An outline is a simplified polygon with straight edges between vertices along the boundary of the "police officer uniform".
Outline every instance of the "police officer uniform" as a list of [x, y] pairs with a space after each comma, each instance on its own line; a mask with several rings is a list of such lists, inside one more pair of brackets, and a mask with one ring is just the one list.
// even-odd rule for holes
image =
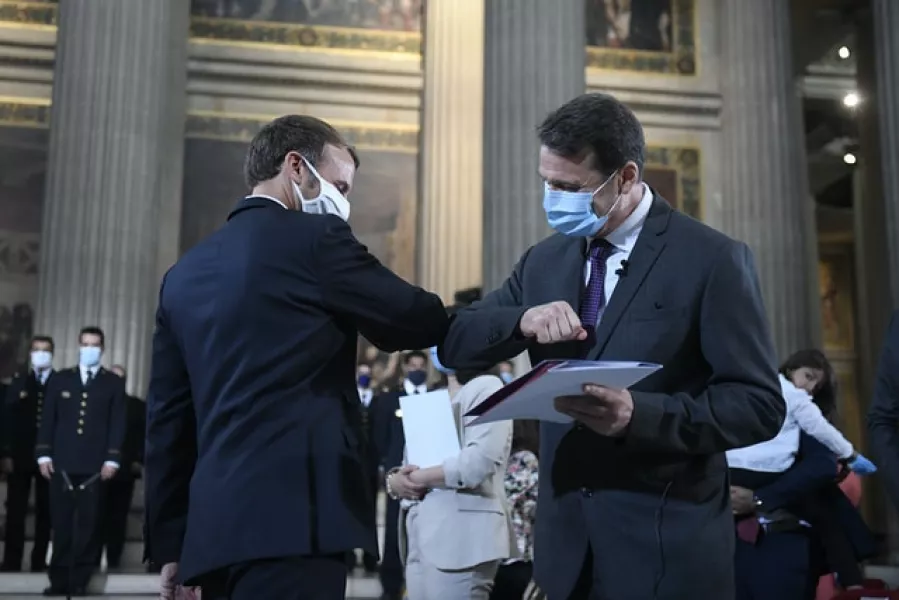
[[51, 531], [48, 492], [48, 483], [40, 474], [34, 459], [34, 449], [42, 417], [46, 384], [53, 376], [52, 368], [40, 371], [30, 370], [15, 374], [7, 390], [4, 409], [4, 433], [0, 456], [13, 462], [13, 471], [8, 476], [6, 532], [2, 571], [12, 572], [21, 570], [25, 537], [25, 527], [32, 481], [35, 483], [35, 520], [34, 543], [30, 565], [33, 572], [43, 571], [46, 567], [46, 556]]
[[[122, 378], [102, 368], [78, 366], [60, 371], [49, 381], [45, 395], [44, 414], [38, 436], [36, 451], [38, 463], [52, 459], [54, 471], [50, 484], [50, 505], [53, 530], [53, 553], [49, 570], [51, 587], [44, 591], [46, 595], [63, 595], [68, 588], [70, 560], [75, 564], [70, 591], [74, 594], [83, 592], [99, 562], [102, 542], [102, 522], [100, 518], [102, 497], [101, 483], [97, 481], [74, 496], [66, 487], [64, 473], [75, 487], [98, 474], [103, 465], [112, 463], [119, 468], [123, 467], [121, 454], [127, 427], [125, 383]], [[74, 522], [76, 500], [78, 504], [78, 523]]]

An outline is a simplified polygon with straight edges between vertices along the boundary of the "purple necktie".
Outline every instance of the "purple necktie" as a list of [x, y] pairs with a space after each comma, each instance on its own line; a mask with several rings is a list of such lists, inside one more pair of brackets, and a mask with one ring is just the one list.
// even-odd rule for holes
[[603, 239], [594, 239], [589, 245], [589, 254], [590, 274], [586, 289], [582, 298], [579, 315], [583, 327], [592, 335], [597, 323], [599, 315], [605, 304], [605, 292], [604, 287], [607, 268], [606, 263], [614, 248], [610, 243]]

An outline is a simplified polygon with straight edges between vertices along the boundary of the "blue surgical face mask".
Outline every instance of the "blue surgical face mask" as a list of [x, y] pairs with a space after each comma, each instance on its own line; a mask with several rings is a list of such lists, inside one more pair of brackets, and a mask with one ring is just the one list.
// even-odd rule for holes
[[455, 374], [453, 370], [446, 367], [440, 362], [437, 351], [437, 346], [430, 348], [430, 354], [432, 363], [437, 371], [445, 375], [450, 375]]
[[357, 382], [359, 387], [363, 389], [367, 389], [370, 385], [371, 381], [371, 376], [367, 374], [359, 374], [357, 377]]
[[505, 384], [508, 384], [512, 382], [515, 378], [513, 373], [509, 372], [501, 372], [500, 377]]
[[85, 367], [90, 368], [99, 365], [102, 352], [102, 348], [95, 346], [82, 346], [79, 350], [79, 364]]
[[545, 186], [543, 204], [549, 225], [558, 232], [568, 236], [585, 237], [592, 236], [599, 232], [606, 223], [610, 214], [619, 203], [620, 195], [606, 214], [601, 216], [596, 215], [593, 208], [593, 199], [612, 179], [617, 174], [617, 170], [594, 191], [574, 192], [553, 189], [547, 182]]
[[413, 385], [417, 386], [421, 386], [426, 382], [427, 378], [427, 371], [423, 370], [412, 370], [407, 373], [407, 378]]

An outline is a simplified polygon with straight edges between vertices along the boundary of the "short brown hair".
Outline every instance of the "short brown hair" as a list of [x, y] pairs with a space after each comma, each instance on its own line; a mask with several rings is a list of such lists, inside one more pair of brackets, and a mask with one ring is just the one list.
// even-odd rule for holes
[[318, 165], [326, 145], [329, 144], [347, 149], [353, 159], [355, 167], [359, 167], [359, 159], [357, 153], [331, 125], [314, 117], [302, 115], [286, 115], [278, 118], [267, 124], [256, 134], [251, 142], [245, 159], [244, 174], [246, 184], [252, 188], [262, 182], [275, 178], [280, 172], [285, 157], [291, 150], [299, 153], [314, 166]]

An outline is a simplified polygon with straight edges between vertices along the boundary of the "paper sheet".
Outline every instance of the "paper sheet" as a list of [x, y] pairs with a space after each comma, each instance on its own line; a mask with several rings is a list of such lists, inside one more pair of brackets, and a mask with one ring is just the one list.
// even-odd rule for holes
[[405, 435], [407, 459], [408, 463], [423, 468], [440, 465], [446, 458], [458, 454], [461, 448], [449, 394], [446, 389], [427, 393], [400, 397], [399, 401], [402, 413], [402, 423]]
[[[519, 380], [523, 382], [521, 388], [514, 388], [516, 382], [498, 391], [468, 414], [479, 416], [470, 425], [513, 419], [532, 419], [560, 423], [570, 423], [574, 419], [555, 410], [553, 404], [555, 397], [570, 395], [583, 395], [583, 385], [591, 383], [618, 389], [628, 388], [661, 368], [659, 364], [619, 361], [593, 361], [572, 360], [543, 362]], [[493, 400], [493, 406], [485, 411], [483, 407], [490, 406]]]

